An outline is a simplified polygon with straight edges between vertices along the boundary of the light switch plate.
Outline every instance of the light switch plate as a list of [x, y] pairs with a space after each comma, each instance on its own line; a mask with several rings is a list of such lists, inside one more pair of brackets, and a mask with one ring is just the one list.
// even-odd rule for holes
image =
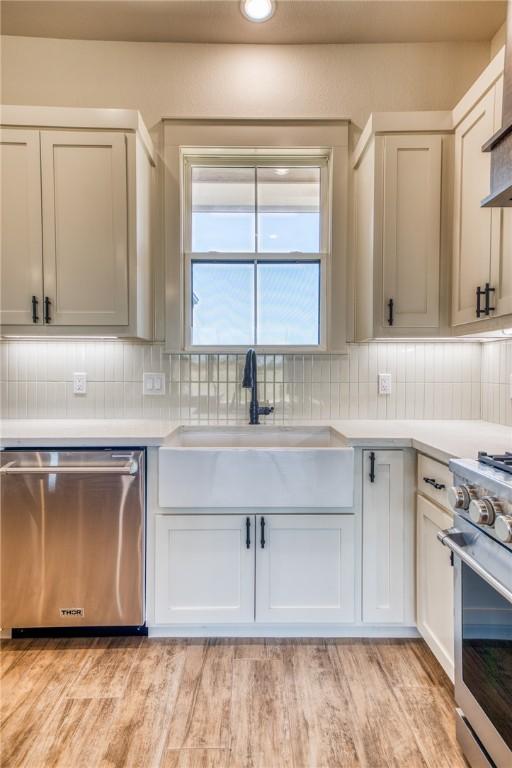
[[392, 390], [392, 378], [390, 373], [378, 373], [378, 393], [381, 395], [390, 395]]
[[74, 372], [73, 375], [73, 394], [78, 395], [85, 395], [87, 392], [87, 374], [84, 372]]
[[154, 396], [165, 395], [166, 385], [165, 374], [161, 372], [148, 372], [143, 374], [143, 394]]

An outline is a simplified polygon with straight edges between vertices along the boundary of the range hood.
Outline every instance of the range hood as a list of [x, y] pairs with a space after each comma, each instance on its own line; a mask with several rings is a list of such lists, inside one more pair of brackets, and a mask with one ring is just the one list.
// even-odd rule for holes
[[505, 62], [503, 101], [503, 109], [502, 128], [482, 147], [483, 151], [491, 152], [491, 194], [482, 201], [482, 207], [512, 207], [512, 0], [508, 0], [507, 11], [507, 36]]

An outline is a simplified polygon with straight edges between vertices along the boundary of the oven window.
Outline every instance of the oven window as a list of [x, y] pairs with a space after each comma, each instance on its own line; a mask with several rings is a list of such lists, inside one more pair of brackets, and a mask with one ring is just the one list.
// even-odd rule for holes
[[501, 596], [469, 567], [462, 563], [462, 673], [464, 682], [508, 746], [512, 747], [512, 605]]

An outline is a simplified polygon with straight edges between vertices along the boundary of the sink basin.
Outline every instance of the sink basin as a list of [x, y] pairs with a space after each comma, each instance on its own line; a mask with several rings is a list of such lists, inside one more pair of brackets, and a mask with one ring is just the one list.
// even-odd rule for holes
[[163, 507], [183, 508], [274, 507], [351, 507], [353, 502], [354, 453], [337, 432], [329, 427], [283, 427], [261, 426], [231, 426], [181, 427], [173, 433], [159, 450], [159, 504]]
[[181, 427], [174, 432], [166, 442], [167, 446], [189, 448], [322, 448], [345, 447], [342, 436], [329, 427], [285, 427], [260, 425], [256, 426], [226, 426], [195, 427]]

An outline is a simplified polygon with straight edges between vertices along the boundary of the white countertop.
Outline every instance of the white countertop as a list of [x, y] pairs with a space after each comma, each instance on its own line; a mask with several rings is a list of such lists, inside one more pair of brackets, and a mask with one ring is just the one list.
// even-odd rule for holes
[[0, 426], [0, 443], [1, 447], [65, 447], [118, 446], [160, 446], [167, 436], [179, 425], [174, 422], [155, 419], [81, 419], [62, 419], [48, 420], [44, 419], [24, 420], [5, 419]]
[[332, 422], [332, 426], [342, 433], [349, 445], [371, 447], [411, 447], [445, 463], [454, 458], [476, 458], [479, 450], [483, 450], [489, 453], [501, 453], [512, 450], [512, 428], [478, 420], [345, 420]]
[[[411, 447], [446, 463], [452, 458], [475, 458], [479, 449], [494, 453], [512, 449], [512, 428], [476, 420], [334, 420], [307, 422], [287, 422], [283, 426], [329, 425], [338, 431], [349, 445], [371, 447]], [[59, 420], [4, 420], [0, 426], [0, 446], [5, 447], [71, 447], [112, 446], [158, 446], [163, 444], [170, 433], [180, 426], [180, 422], [149, 419], [130, 420], [126, 419], [104, 420], [87, 419], [83, 420], [63, 419]]]

